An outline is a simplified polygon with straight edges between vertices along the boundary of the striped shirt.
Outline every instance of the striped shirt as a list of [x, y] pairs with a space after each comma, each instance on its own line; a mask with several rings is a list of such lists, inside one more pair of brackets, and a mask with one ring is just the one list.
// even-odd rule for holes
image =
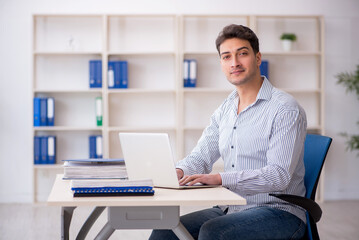
[[305, 196], [304, 176], [305, 172], [303, 160], [307, 121], [305, 112], [292, 96], [272, 86], [265, 77], [257, 96], [256, 101], [238, 114], [237, 113], [239, 97], [237, 91], [232, 92], [212, 115], [210, 125], [206, 127], [196, 146], [188, 156], [177, 163], [177, 167], [183, 170], [185, 175], [202, 174], [210, 173], [213, 165], [220, 157], [224, 161], [224, 172], [220, 172], [223, 186], [247, 199], [247, 205], [222, 206], [228, 208], [228, 213], [236, 212], [259, 206], [266, 206], [276, 208], [290, 212], [306, 222], [305, 211], [301, 208], [287, 203], [274, 197], [269, 196], [269, 193], [281, 193]]

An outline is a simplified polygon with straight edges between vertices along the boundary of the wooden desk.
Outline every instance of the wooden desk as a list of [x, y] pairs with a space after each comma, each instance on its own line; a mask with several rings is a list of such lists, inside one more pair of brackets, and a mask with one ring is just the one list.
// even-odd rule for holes
[[94, 222], [106, 207], [108, 207], [108, 221], [104, 227], [97, 236], [96, 239], [108, 239], [115, 229], [172, 229], [177, 236], [181, 239], [193, 239], [190, 235], [179, 221], [179, 206], [226, 205], [245, 205], [247, 200], [223, 187], [212, 188], [190, 189], [181, 190], [173, 189], [155, 188], [155, 196], [117, 197], [82, 197], [74, 198], [68, 180], [62, 180], [62, 175], [57, 175], [56, 179], [51, 192], [48, 198], [48, 205], [57, 206], [62, 206], [62, 239], [68, 239], [69, 235], [68, 232], [74, 208], [81, 206], [92, 206], [97, 207], [90, 216], [80, 231], [77, 239], [84, 238]]

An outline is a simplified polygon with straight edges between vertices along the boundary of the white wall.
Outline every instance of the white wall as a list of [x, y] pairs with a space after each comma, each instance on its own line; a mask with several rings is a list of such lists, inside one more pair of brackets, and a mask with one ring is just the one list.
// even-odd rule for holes
[[0, 108], [1, 112], [0, 119], [0, 202], [27, 202], [32, 201], [31, 195], [32, 187], [32, 174], [30, 158], [31, 152], [29, 141], [31, 141], [31, 74], [31, 15], [42, 13], [114, 13], [118, 14], [131, 13], [152, 13], [185, 14], [191, 13], [202, 14], [240, 14], [244, 15], [253, 14], [306, 15], [321, 15], [325, 16], [326, 32], [326, 134], [334, 138], [325, 168], [325, 184], [324, 195], [325, 199], [359, 199], [359, 186], [357, 178], [359, 166], [359, 157], [354, 153], [346, 152], [345, 140], [337, 134], [341, 132], [359, 133], [359, 128], [355, 125], [359, 118], [359, 101], [355, 96], [346, 94], [344, 88], [336, 84], [335, 74], [344, 71], [353, 71], [359, 63], [359, 1], [353, 0], [304, 0], [300, 1], [288, 0], [254, 0], [250, 1], [236, 0], [129, 0], [65, 0], [61, 1], [49, 0], [0, 0]]

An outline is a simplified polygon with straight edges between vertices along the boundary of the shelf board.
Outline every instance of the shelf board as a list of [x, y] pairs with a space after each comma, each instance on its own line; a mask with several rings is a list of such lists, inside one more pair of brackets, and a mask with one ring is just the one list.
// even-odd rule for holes
[[102, 55], [102, 52], [100, 51], [34, 51], [33, 54], [35, 55], [50, 56], [55, 55], [53, 56], [66, 55]]
[[71, 126], [41, 126], [39, 127], [33, 127], [33, 130], [36, 131], [102, 131], [103, 129], [103, 127], [89, 127]]
[[126, 93], [130, 94], [147, 93], [151, 94], [151, 93], [155, 94], [162, 93], [173, 93], [177, 92], [173, 89], [148, 89], [132, 88], [128, 88], [126, 89], [108, 89], [108, 93], [111, 94], [121, 94]]
[[184, 93], [229, 93], [233, 91], [235, 89], [212, 88], [208, 88], [197, 87], [193, 88], [183, 88]]
[[107, 129], [111, 132], [153, 132], [170, 131], [176, 131], [176, 128], [174, 127], [169, 126], [167, 127], [152, 127], [154, 126], [148, 127], [138, 127], [132, 126], [130, 127], [110, 127]]
[[102, 93], [102, 88], [98, 88], [94, 89], [34, 89], [33, 92], [36, 93]]
[[127, 51], [129, 52], [123, 51], [109, 51], [108, 54], [110, 56], [122, 55], [131, 56], [143, 56], [160, 55], [174, 55], [177, 53], [174, 51], [151, 51], [145, 52]]
[[312, 94], [313, 93], [318, 94], [322, 91], [319, 89], [293, 89], [285, 88], [281, 88], [281, 90], [287, 92], [287, 93], [300, 94], [308, 94], [308, 93]]
[[287, 52], [281, 51], [264, 51], [262, 52], [261, 52], [263, 56], [298, 56], [320, 56], [321, 54], [321, 52], [317, 51], [291, 51]]
[[47, 169], [45, 170], [54, 169], [62, 169], [63, 167], [63, 165], [61, 164], [35, 164], [34, 167], [34, 169]]
[[216, 51], [184, 51], [184, 53], [182, 54], [187, 55], [218, 55], [218, 52]]

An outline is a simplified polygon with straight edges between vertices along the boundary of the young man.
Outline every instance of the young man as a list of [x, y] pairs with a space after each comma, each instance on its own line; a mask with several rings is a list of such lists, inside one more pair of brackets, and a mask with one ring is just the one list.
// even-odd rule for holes
[[[177, 164], [177, 173], [180, 184], [190, 184], [200, 183], [221, 185], [246, 198], [248, 205], [240, 206], [220, 206], [188, 214], [181, 217], [181, 222], [195, 239], [208, 240], [233, 239], [300, 239], [304, 236], [306, 227], [305, 210], [269, 196], [269, 193], [283, 193], [304, 196], [305, 192], [304, 181], [305, 172], [303, 158], [307, 123], [305, 113], [293, 97], [273, 87], [269, 81], [260, 74], [261, 55], [257, 38], [253, 31], [244, 26], [234, 24], [225, 27], [216, 40], [216, 44], [222, 69], [228, 80], [236, 88], [212, 115], [210, 124], [204, 131], [197, 145], [189, 155]], [[149, 239], [179, 239], [169, 230], [155, 230]], [[224, 162], [224, 172], [217, 174], [210, 174], [213, 164], [221, 157]]]

